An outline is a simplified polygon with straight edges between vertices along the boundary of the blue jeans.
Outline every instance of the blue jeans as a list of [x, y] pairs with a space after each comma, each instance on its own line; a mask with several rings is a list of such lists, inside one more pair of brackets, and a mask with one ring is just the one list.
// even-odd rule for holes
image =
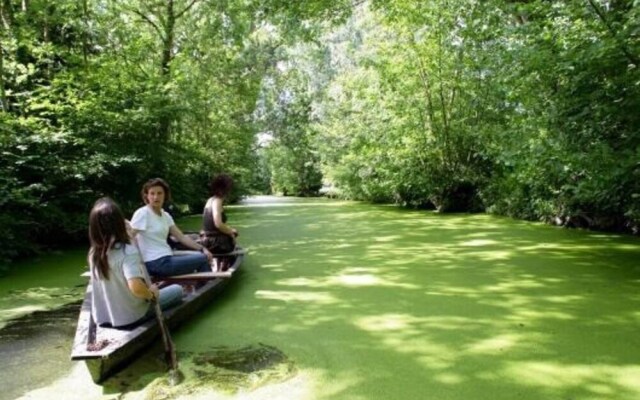
[[177, 284], [173, 284], [168, 286], [164, 287], [159, 290], [159, 296], [158, 301], [162, 310], [165, 310], [174, 306], [182, 302], [183, 293], [183, 289], [181, 285]]
[[163, 277], [164, 276], [170, 276], [187, 274], [195, 272], [212, 272], [207, 258], [204, 254], [195, 252], [185, 255], [167, 256], [144, 263], [150, 275]]
[[[183, 295], [183, 289], [181, 285], [177, 284], [172, 284], [159, 290], [159, 295], [158, 300], [160, 307], [163, 311], [181, 303]], [[125, 326], [117, 327], [117, 329], [123, 329], [127, 330], [132, 329], [152, 318], [156, 317], [154, 305], [150, 303], [149, 308], [145, 315], [138, 320]]]
[[[183, 289], [181, 285], [177, 284], [173, 284], [162, 288], [159, 291], [159, 296], [158, 300], [160, 307], [163, 311], [176, 305], [182, 302], [183, 293]], [[155, 307], [152, 303], [149, 309], [146, 314], [142, 319], [144, 321], [152, 317], [155, 317]]]

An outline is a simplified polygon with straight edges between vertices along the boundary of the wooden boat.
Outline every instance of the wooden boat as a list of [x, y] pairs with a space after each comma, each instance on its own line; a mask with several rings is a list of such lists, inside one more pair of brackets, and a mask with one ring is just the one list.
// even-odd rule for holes
[[[82, 304], [71, 354], [71, 360], [85, 362], [95, 383], [99, 383], [123, 368], [147, 347], [160, 337], [160, 329], [155, 318], [151, 319], [144, 323], [130, 330], [125, 330], [95, 326], [91, 320], [91, 286], [89, 284]], [[191, 283], [190, 288], [194, 287], [194, 281], [205, 281], [204, 285], [186, 294], [181, 304], [163, 312], [169, 328], [177, 327], [181, 323], [207, 304], [226, 287], [230, 279], [240, 267], [244, 259], [246, 252], [240, 249], [223, 256], [234, 255], [236, 258], [232, 266], [225, 272], [216, 272], [189, 274], [188, 276], [179, 276], [163, 279], [163, 282], [175, 282], [183, 284]], [[96, 343], [92, 346], [88, 346], [89, 343]]]

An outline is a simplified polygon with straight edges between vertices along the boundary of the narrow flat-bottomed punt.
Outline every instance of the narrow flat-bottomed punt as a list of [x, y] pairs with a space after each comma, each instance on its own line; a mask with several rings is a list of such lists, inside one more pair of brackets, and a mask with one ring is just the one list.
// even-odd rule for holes
[[[124, 367], [143, 350], [152, 343], [160, 336], [160, 330], [155, 317], [130, 330], [124, 330], [95, 326], [95, 338], [92, 342], [97, 345], [88, 347], [91, 333], [91, 285], [89, 284], [81, 308], [70, 360], [85, 362], [95, 383], [100, 383]], [[172, 282], [185, 283], [192, 281], [204, 281], [203, 285], [185, 295], [181, 304], [165, 311], [164, 314], [169, 328], [174, 328], [205, 306], [226, 287], [230, 279], [239, 268], [244, 260], [245, 252], [241, 251], [234, 252], [235, 260], [233, 264], [227, 271], [196, 274], [192, 274], [191, 279], [167, 279]]]

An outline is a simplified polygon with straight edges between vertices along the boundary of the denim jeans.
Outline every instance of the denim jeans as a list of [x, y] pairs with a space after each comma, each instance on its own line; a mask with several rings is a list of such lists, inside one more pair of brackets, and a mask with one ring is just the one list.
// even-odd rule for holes
[[[159, 295], [158, 300], [160, 307], [163, 311], [181, 303], [183, 295], [183, 289], [181, 285], [177, 284], [172, 284], [159, 290]], [[117, 327], [117, 329], [122, 329], [127, 330], [132, 329], [152, 318], [156, 318], [155, 307], [151, 302], [149, 308], [145, 315], [138, 320], [128, 325]]]
[[165, 310], [174, 306], [182, 302], [183, 293], [183, 289], [181, 285], [177, 284], [173, 284], [168, 286], [164, 287], [159, 290], [159, 297], [158, 301], [162, 310]]
[[170, 276], [187, 274], [195, 272], [212, 272], [207, 258], [204, 254], [195, 252], [185, 255], [167, 256], [151, 261], [144, 263], [148, 271], [151, 276]]
[[[170, 308], [182, 302], [183, 293], [183, 289], [181, 285], [177, 284], [173, 284], [162, 288], [159, 291], [159, 296], [158, 301], [160, 305], [161, 310], [165, 310]], [[155, 316], [155, 307], [152, 303], [147, 313], [143, 318], [143, 321]]]

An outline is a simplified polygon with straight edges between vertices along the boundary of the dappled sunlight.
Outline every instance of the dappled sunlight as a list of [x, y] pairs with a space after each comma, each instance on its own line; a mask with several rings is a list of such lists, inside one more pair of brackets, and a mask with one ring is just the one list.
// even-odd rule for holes
[[551, 361], [543, 362], [523, 361], [521, 362], [507, 362], [504, 368], [503, 375], [519, 383], [527, 386], [566, 391], [576, 390], [585, 394], [578, 398], [607, 399], [640, 399], [640, 365], [575, 364], [567, 364]]
[[326, 305], [338, 303], [340, 301], [331, 294], [327, 292], [302, 292], [282, 291], [260, 290], [255, 293], [257, 299], [284, 301], [282, 302], [308, 302]]
[[[640, 325], [640, 242], [629, 238], [574, 231], [487, 215], [450, 215], [346, 202], [306, 199], [282, 199], [283, 205], [249, 204], [229, 208], [230, 220], [241, 232], [240, 243], [250, 251], [244, 266], [222, 296], [173, 334], [179, 353], [205, 351], [213, 346], [241, 347], [262, 342], [275, 347], [295, 363], [298, 373], [285, 381], [230, 395], [202, 387], [176, 398], [239, 399], [366, 400], [400, 398], [405, 399], [499, 400], [596, 399], [615, 400], [640, 398], [638, 374], [640, 351], [634, 344]], [[143, 370], [136, 366], [127, 370], [141, 381], [137, 386], [112, 395], [122, 399], [145, 398], [150, 386]], [[40, 294], [21, 304], [17, 296], [0, 308], [0, 316], [19, 311], [20, 307], [37, 304]], [[144, 355], [162, 366], [162, 350], [155, 350]], [[199, 227], [199, 217], [188, 220]], [[154, 378], [163, 372], [155, 366]]]
[[3, 308], [0, 312], [0, 329], [6, 325], [9, 320], [15, 319], [34, 312], [38, 311], [42, 311], [46, 309], [46, 307], [42, 305], [26, 305], [22, 306], [6, 309], [8, 308]]
[[261, 264], [261, 268], [270, 269], [280, 269], [284, 266], [281, 264], [263, 264], [262, 266]]
[[100, 399], [103, 395], [103, 388], [92, 381], [89, 372], [83, 363], [75, 363], [70, 365], [65, 375], [52, 382], [46, 387], [32, 390], [17, 398], [17, 400], [48, 400], [55, 398], [69, 400], [79, 400]]
[[385, 314], [387, 315], [373, 316], [360, 318], [353, 323], [361, 329], [374, 332], [385, 331], [396, 331], [401, 330], [404, 332], [410, 334], [419, 332], [416, 330], [410, 333], [410, 329], [413, 324], [420, 321], [419, 319], [407, 314]]
[[519, 334], [509, 333], [510, 334], [505, 334], [480, 340], [467, 346], [466, 351], [470, 353], [485, 354], [492, 355], [499, 351], [507, 350], [518, 345], [521, 342], [526, 340], [527, 335], [523, 334]]
[[510, 260], [515, 252], [509, 251], [494, 250], [492, 251], [478, 251], [473, 253], [473, 255], [484, 261], [495, 261]]
[[402, 283], [400, 275], [391, 270], [387, 273], [374, 274], [362, 273], [355, 273], [358, 268], [354, 268], [351, 272], [347, 271], [326, 277], [319, 277], [314, 279], [302, 277], [279, 280], [277, 285], [297, 287], [323, 288], [340, 286], [343, 287], [365, 287], [369, 286], [382, 287], [392, 287], [408, 289], [419, 289], [418, 285], [407, 283]]
[[505, 292], [509, 293], [518, 291], [519, 289], [542, 288], [546, 286], [543, 283], [533, 279], [521, 279], [515, 280], [502, 282], [492, 285], [488, 285], [481, 287], [481, 291], [496, 292]]
[[493, 245], [499, 244], [498, 242], [494, 240], [484, 239], [474, 239], [476, 240], [472, 240], [460, 243], [460, 246], [467, 247], [477, 247]]
[[513, 312], [513, 316], [511, 318], [518, 320], [576, 320], [577, 316], [567, 312], [548, 310], [541, 310], [543, 311], [522, 309]]
[[448, 385], [455, 385], [463, 383], [466, 379], [463, 375], [452, 373], [436, 373], [431, 376], [431, 380], [432, 379], [437, 382]]
[[377, 236], [371, 239], [375, 242], [390, 242], [399, 241], [403, 239], [402, 235], [390, 235], [386, 236]]
[[425, 295], [436, 296], [461, 297], [469, 298], [473, 299], [483, 297], [476, 288], [466, 288], [452, 287], [450, 288], [441, 288], [437, 290], [429, 290], [425, 291]]
[[375, 286], [384, 285], [384, 281], [380, 278], [373, 275], [364, 275], [340, 275], [330, 278], [328, 281], [329, 284], [349, 286]]

